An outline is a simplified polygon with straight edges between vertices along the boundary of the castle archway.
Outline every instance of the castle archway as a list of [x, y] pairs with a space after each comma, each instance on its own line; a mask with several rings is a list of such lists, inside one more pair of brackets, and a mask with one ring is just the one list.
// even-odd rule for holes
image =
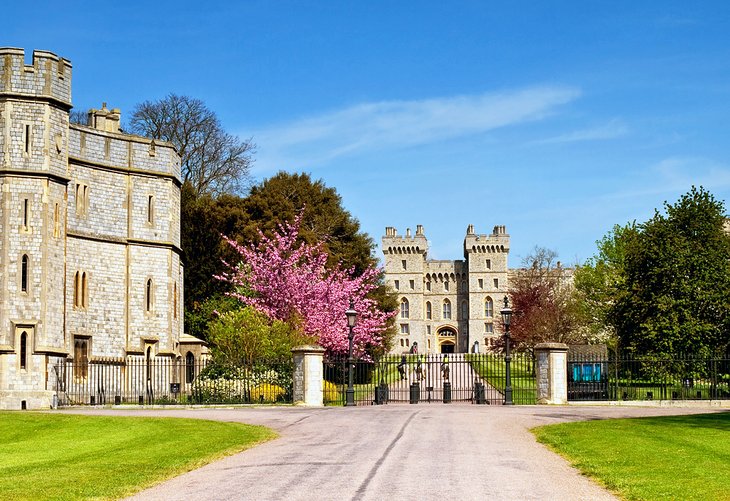
[[443, 327], [438, 330], [438, 335], [439, 353], [454, 353], [456, 345], [456, 330], [451, 327]]

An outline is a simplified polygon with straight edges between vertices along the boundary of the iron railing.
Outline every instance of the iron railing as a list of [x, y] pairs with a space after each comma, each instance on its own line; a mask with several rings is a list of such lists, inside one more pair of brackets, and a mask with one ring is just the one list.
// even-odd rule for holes
[[567, 370], [568, 388], [568, 399], [573, 401], [586, 400], [707, 400], [730, 399], [730, 358], [727, 354], [715, 357], [699, 357], [694, 355], [652, 356], [639, 357], [625, 354], [610, 353], [606, 356], [578, 356], [574, 354], [569, 357]]
[[[387, 355], [373, 361], [357, 360], [353, 363], [355, 404], [360, 405], [399, 403], [454, 403], [458, 402], [501, 405], [504, 401], [504, 391], [506, 374], [504, 355], [496, 354], [448, 354], [444, 360], [444, 354], [431, 354], [423, 355], [413, 354], [404, 356]], [[514, 404], [536, 404], [536, 390], [534, 360], [530, 354], [517, 354], [512, 356], [511, 368]], [[323, 399], [326, 405], [344, 405], [346, 395], [348, 362], [346, 357], [330, 357], [324, 361], [324, 372]]]
[[177, 404], [256, 403], [291, 402], [293, 362], [289, 360], [261, 361], [240, 364], [234, 367], [223, 367], [205, 359], [190, 360], [157, 358], [147, 359], [141, 358], [99, 359], [89, 361], [63, 360], [53, 366], [59, 405], [64, 406], [70, 405], [139, 404], [154, 405]]

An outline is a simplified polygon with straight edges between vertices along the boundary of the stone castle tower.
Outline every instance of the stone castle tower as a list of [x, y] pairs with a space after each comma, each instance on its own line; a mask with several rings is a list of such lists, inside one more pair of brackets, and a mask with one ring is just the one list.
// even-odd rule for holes
[[387, 227], [381, 242], [385, 258], [385, 282], [398, 293], [400, 308], [397, 319], [398, 334], [393, 351], [397, 353], [408, 351], [416, 342], [420, 353], [432, 352], [472, 352], [476, 345], [481, 352], [487, 351], [501, 332], [499, 313], [508, 289], [508, 259], [510, 239], [504, 226], [495, 226], [491, 235], [476, 234], [473, 225], [468, 226], [464, 242], [464, 260], [428, 260], [428, 244], [422, 225], [418, 225], [414, 236], [409, 229], [401, 237], [393, 227]]
[[47, 51], [34, 51], [31, 65], [26, 65], [23, 49], [0, 48], [0, 295], [0, 408], [49, 407], [55, 390], [56, 364], [65, 359], [88, 362], [101, 358], [123, 359], [179, 356], [179, 340], [182, 330], [182, 266], [180, 258], [180, 159], [171, 145], [121, 133], [119, 110], [90, 110], [88, 126], [70, 124], [72, 66], [69, 61]]

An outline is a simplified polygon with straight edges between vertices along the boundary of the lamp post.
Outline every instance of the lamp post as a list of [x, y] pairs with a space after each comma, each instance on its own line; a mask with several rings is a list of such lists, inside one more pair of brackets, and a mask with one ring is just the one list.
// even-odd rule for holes
[[354, 398], [353, 375], [354, 361], [352, 357], [353, 345], [353, 338], [354, 336], [353, 329], [356, 324], [357, 317], [357, 313], [354, 308], [354, 303], [352, 299], [350, 301], [349, 309], [345, 312], [349, 329], [348, 337], [349, 341], [348, 358], [348, 387], [346, 391], [346, 406], [355, 406]]
[[505, 331], [505, 345], [506, 349], [505, 354], [505, 362], [506, 376], [504, 400], [504, 405], [513, 405], [510, 366], [511, 362], [510, 349], [510, 333], [509, 333], [512, 311], [508, 304], [508, 299], [506, 295], [504, 298], [504, 308], [500, 311]]

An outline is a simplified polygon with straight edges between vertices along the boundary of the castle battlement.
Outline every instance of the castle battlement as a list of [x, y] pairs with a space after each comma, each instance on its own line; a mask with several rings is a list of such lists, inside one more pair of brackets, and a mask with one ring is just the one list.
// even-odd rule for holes
[[473, 225], [468, 225], [467, 232], [464, 242], [464, 249], [465, 255], [469, 253], [509, 253], [509, 247], [510, 237], [506, 230], [506, 226], [502, 225], [495, 225], [492, 233], [488, 235], [484, 234], [475, 234]]
[[72, 66], [69, 61], [51, 52], [40, 50], [33, 51], [32, 62], [29, 66], [25, 62], [25, 51], [20, 48], [0, 47], [0, 94], [11, 94], [21, 98], [27, 96], [35, 99], [42, 98], [47, 98], [67, 109], [71, 109], [71, 88]]
[[385, 227], [385, 234], [382, 239], [382, 249], [387, 254], [426, 254], [428, 249], [428, 243], [423, 231], [423, 225], [416, 225], [416, 234], [412, 236], [410, 228], [406, 228], [406, 234], [403, 236], [398, 235], [396, 227]]

